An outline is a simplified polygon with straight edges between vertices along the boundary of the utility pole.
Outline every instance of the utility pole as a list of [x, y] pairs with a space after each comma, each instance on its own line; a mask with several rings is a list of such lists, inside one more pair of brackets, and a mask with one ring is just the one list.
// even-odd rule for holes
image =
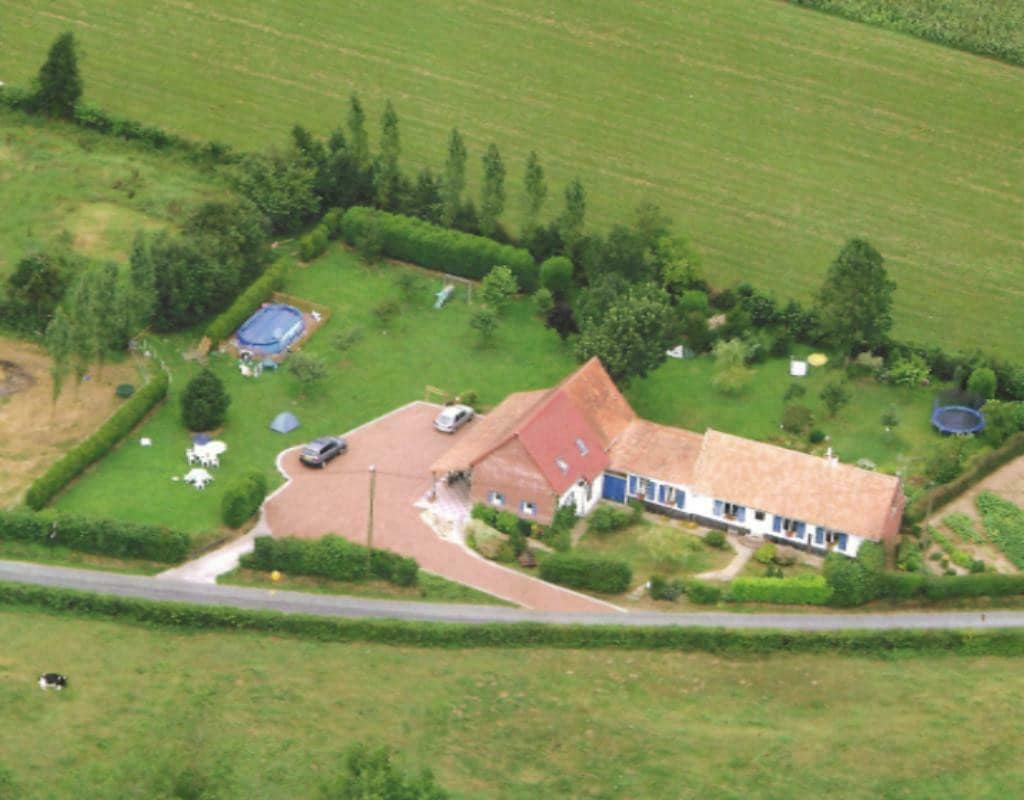
[[368, 550], [372, 555], [373, 541], [374, 505], [375, 492], [376, 472], [375, 465], [369, 466], [370, 476], [370, 485], [369, 504], [367, 534], [367, 546]]

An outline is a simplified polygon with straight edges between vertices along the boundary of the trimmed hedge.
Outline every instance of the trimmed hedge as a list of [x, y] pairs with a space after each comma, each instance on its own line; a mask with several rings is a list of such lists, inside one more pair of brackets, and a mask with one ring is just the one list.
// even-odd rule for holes
[[937, 509], [954, 499], [1000, 467], [1017, 457], [1024, 454], [1024, 432], [1019, 432], [1010, 436], [1003, 445], [996, 449], [982, 454], [970, 462], [966, 470], [955, 479], [920, 495], [906, 507], [904, 514], [904, 523], [910, 524], [922, 521], [930, 508]]
[[884, 573], [881, 577], [881, 596], [896, 599], [906, 599], [919, 597], [931, 600], [943, 600], [957, 598], [997, 597], [1024, 594], [1024, 575], [1020, 574], [1011, 575], [992, 573], [981, 573], [952, 577], [945, 576], [935, 577], [917, 573]]
[[190, 630], [221, 630], [259, 632], [324, 642], [366, 642], [407, 646], [457, 648], [484, 647], [549, 647], [571, 649], [671, 650], [733, 655], [755, 655], [771, 653], [833, 653], [875, 657], [942, 654], [973, 656], [1024, 656], [1024, 629], [996, 628], [985, 630], [870, 630], [795, 632], [768, 630], [733, 630], [715, 627], [580, 625], [547, 625], [539, 623], [503, 623], [469, 624], [412, 622], [374, 619], [350, 619], [138, 599], [19, 584], [0, 582], [0, 605], [24, 607]]
[[0, 511], [0, 539], [31, 542], [51, 546], [62, 546], [80, 551], [122, 558], [141, 559], [171, 564], [181, 563], [186, 560], [195, 545], [191, 534], [158, 526], [144, 525], [103, 518], [94, 518], [48, 512]]
[[250, 316], [270, 297], [273, 292], [279, 290], [284, 284], [287, 272], [293, 263], [287, 258], [281, 258], [275, 262], [257, 279], [246, 288], [225, 311], [212, 320], [205, 331], [205, 335], [210, 339], [212, 347], [231, 337], [240, 325]]
[[228, 527], [239, 528], [254, 515], [257, 513], [267, 493], [267, 479], [261, 472], [252, 471], [229, 484], [222, 498], [221, 508], [222, 520]]
[[342, 237], [350, 245], [355, 246], [371, 220], [374, 220], [381, 239], [383, 254], [392, 258], [467, 278], [482, 279], [497, 265], [509, 266], [516, 278], [520, 291], [530, 293], [538, 286], [538, 267], [528, 250], [498, 243], [490, 239], [438, 226], [419, 219], [375, 210], [364, 206], [354, 206], [347, 210], [341, 222]]
[[358, 582], [377, 577], [400, 586], [412, 586], [418, 582], [418, 563], [414, 560], [388, 551], [375, 549], [370, 553], [366, 547], [351, 542], [332, 533], [318, 540], [308, 540], [289, 537], [281, 538], [262, 536], [254, 538], [254, 551], [241, 557], [241, 565], [246, 568], [264, 571], [278, 570], [286, 573], [320, 576], [342, 581]]
[[540, 577], [544, 580], [571, 588], [584, 589], [610, 594], [620, 594], [628, 589], [632, 579], [632, 571], [628, 563], [594, 556], [569, 553], [555, 553], [540, 561]]
[[31, 484], [24, 502], [34, 510], [40, 510], [69, 483], [91, 465], [109, 453], [145, 416], [156, 405], [166, 397], [169, 381], [167, 374], [160, 368], [147, 384], [130, 398], [91, 435], [69, 451]]
[[694, 603], [699, 604], [710, 605], [718, 603], [722, 595], [722, 590], [718, 585], [696, 581], [693, 581], [686, 584], [686, 592], [689, 600]]
[[756, 602], [785, 604], [825, 605], [832, 597], [832, 590], [822, 575], [802, 575], [790, 578], [771, 578], [743, 577], [735, 579], [731, 584], [726, 594], [726, 600], [733, 602]]

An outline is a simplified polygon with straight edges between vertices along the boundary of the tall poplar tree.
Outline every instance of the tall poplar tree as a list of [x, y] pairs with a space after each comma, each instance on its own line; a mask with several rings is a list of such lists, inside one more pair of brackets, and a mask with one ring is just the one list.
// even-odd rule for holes
[[357, 93], [352, 93], [350, 97], [347, 124], [349, 135], [348, 149], [354, 162], [360, 169], [365, 170], [369, 165], [370, 160], [368, 138], [366, 127], [365, 114]]
[[458, 130], [453, 128], [449, 136], [448, 149], [448, 154], [445, 164], [442, 188], [442, 221], [447, 226], [451, 226], [458, 215], [466, 180], [465, 174], [467, 157], [467, 150], [463, 139]]
[[71, 324], [67, 314], [62, 307], [58, 307], [46, 330], [45, 337], [45, 344], [51, 360], [50, 370], [52, 379], [52, 401], [54, 408], [63, 388], [64, 381], [70, 370], [70, 363], [73, 347], [73, 336]]
[[524, 230], [529, 231], [536, 226], [538, 216], [546, 199], [548, 189], [543, 168], [535, 151], [531, 151], [528, 156], [524, 174], [523, 189], [523, 198]]
[[375, 201], [380, 208], [389, 209], [394, 207], [400, 175], [399, 170], [400, 142], [397, 115], [389, 99], [386, 104], [381, 120], [380, 153], [374, 175]]
[[483, 177], [479, 217], [481, 232], [486, 236], [492, 235], [496, 229], [498, 220], [505, 207], [505, 192], [504, 183], [506, 171], [496, 144], [491, 143], [483, 157]]
[[570, 182], [565, 191], [565, 208], [558, 222], [559, 233], [567, 249], [572, 247], [582, 235], [584, 226], [586, 207], [586, 199], [585, 192], [580, 180], [577, 178]]

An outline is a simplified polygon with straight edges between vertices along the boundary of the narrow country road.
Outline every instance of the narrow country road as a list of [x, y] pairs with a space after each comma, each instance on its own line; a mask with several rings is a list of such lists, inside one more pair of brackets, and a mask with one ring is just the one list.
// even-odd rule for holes
[[562, 624], [599, 624], [645, 626], [689, 626], [806, 631], [853, 629], [935, 629], [1024, 627], [1024, 611], [948, 612], [807, 614], [703, 612], [683, 613], [634, 612], [630, 613], [548, 612], [490, 606], [390, 601], [205, 584], [165, 577], [159, 578], [39, 565], [25, 562], [0, 561], [0, 581], [65, 588], [118, 596], [347, 618], [385, 618], [411, 621], [450, 622], [476, 624], [530, 622]]

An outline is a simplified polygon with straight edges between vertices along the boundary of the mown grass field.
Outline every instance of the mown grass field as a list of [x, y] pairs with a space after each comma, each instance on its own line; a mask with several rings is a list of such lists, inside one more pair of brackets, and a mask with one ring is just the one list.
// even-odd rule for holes
[[322, 134], [343, 123], [348, 92], [358, 90], [374, 123], [389, 97], [400, 114], [404, 165], [410, 170], [443, 164], [447, 131], [458, 125], [470, 145], [470, 184], [475, 189], [480, 155], [489, 141], [497, 142], [509, 168], [510, 222], [517, 219], [519, 180], [527, 151], [538, 150], [552, 186], [547, 215], [559, 210], [563, 184], [579, 174], [588, 190], [589, 220], [601, 228], [628, 215], [642, 198], [660, 202], [703, 253], [709, 278], [718, 285], [746, 279], [781, 295], [807, 297], [819, 286], [827, 266], [848, 236], [865, 235], [882, 251], [897, 282], [897, 336], [1017, 356], [1024, 345], [1021, 329], [1024, 164], [1019, 146], [1024, 87], [1018, 68], [770, 0], [656, 0], [640, 4], [601, 0], [584, 7], [524, 0], [489, 3], [260, 3], [226, 0], [214, 4], [168, 3], [56, 0], [43, 11], [27, 0], [5, 2], [0, 80], [27, 85], [56, 33], [72, 27], [81, 41], [87, 98], [112, 110], [181, 132], [255, 148], [285, 141], [290, 126], [299, 122]]
[[135, 231], [174, 227], [195, 204], [227, 194], [222, 181], [212, 174], [203, 174], [176, 155], [158, 154], [69, 126], [43, 122], [0, 108], [0, 282], [4, 281], [19, 259], [33, 249], [61, 243], [90, 258], [126, 262]]
[[[1024, 724], [1016, 713], [1018, 661], [994, 658], [908, 658], [888, 661], [832, 656], [776, 656], [760, 659], [730, 659], [695, 653], [539, 650], [422, 650], [389, 646], [326, 644], [259, 635], [192, 633], [0, 609], [0, 701], [10, 730], [0, 756], [13, 796], [24, 800], [78, 798], [127, 800], [170, 796], [174, 781], [187, 772], [206, 795], [221, 798], [316, 798], [322, 780], [336, 774], [340, 753], [353, 742], [369, 740], [397, 747], [409, 769], [430, 766], [455, 798], [739, 798], [832, 797], [857, 798], [1014, 797], [1024, 779], [1018, 748]], [[70, 691], [43, 693], [34, 682], [44, 670], [60, 670], [70, 677]]]

